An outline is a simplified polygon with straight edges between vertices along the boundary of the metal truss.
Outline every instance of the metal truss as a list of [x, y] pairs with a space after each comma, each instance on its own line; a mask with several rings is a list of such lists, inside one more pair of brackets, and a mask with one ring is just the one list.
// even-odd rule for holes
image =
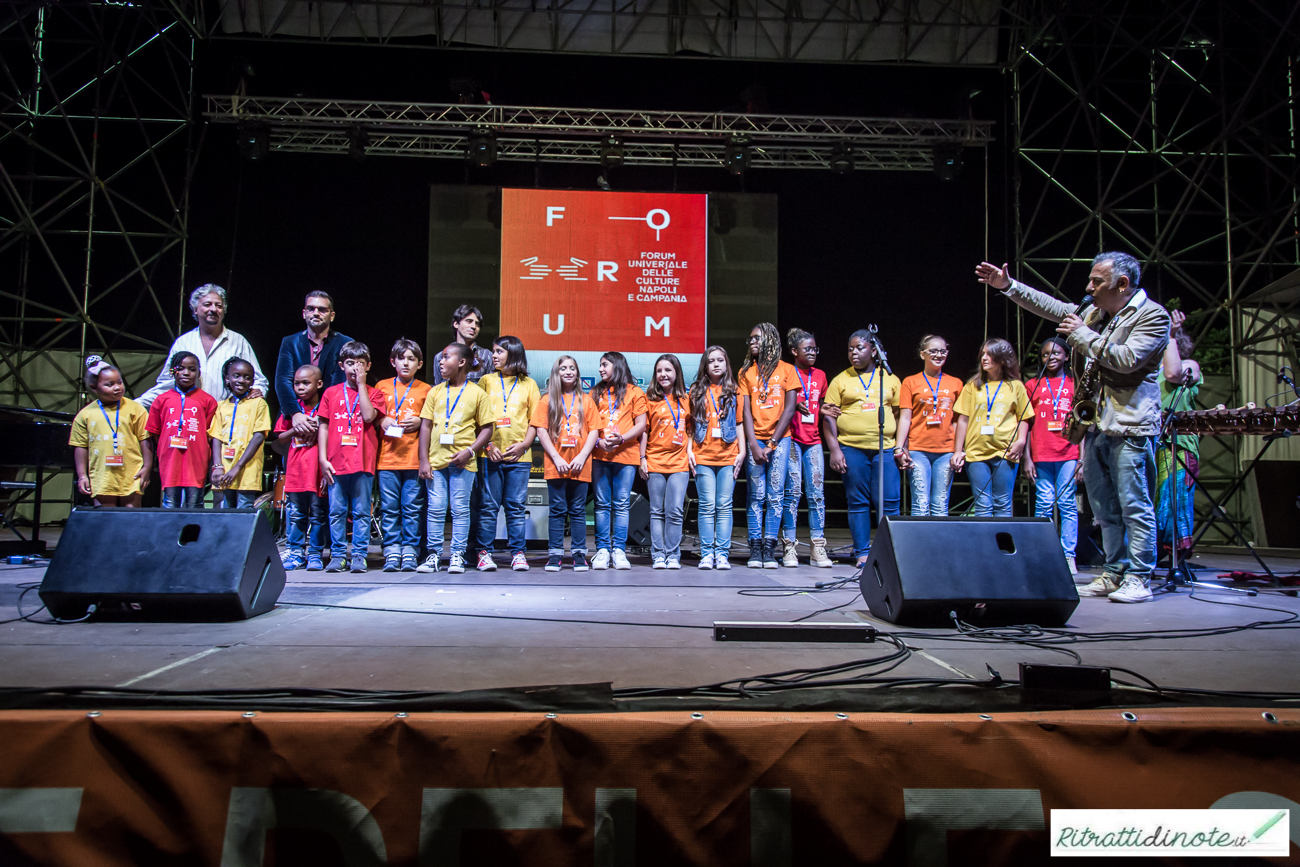
[[45, 2], [10, 4], [0, 30], [0, 276], [0, 401], [52, 409], [74, 407], [82, 390], [80, 365], [67, 359], [93, 353], [110, 357], [125, 350], [165, 351], [179, 323], [187, 235], [189, 182], [194, 162], [193, 121], [194, 30], [178, 17], [189, 0], [138, 0], [134, 2]]
[[[1092, 258], [1098, 250], [1129, 250], [1145, 263], [1144, 287], [1160, 301], [1179, 297], [1196, 340], [1227, 327], [1229, 336], [1217, 364], [1232, 371], [1230, 406], [1244, 402], [1238, 381], [1240, 356], [1271, 337], [1243, 320], [1242, 299], [1300, 264], [1297, 246], [1297, 167], [1291, 69], [1300, 51], [1300, 6], [1257, 0], [1064, 3], [1029, 0], [1021, 16], [1030, 23], [1013, 39], [1015, 262], [1019, 276], [1070, 299], [1082, 296]], [[1214, 492], [1240, 469], [1240, 443], [1230, 445], [1226, 460], [1202, 469], [1201, 483]], [[1022, 349], [1045, 335], [1040, 322], [1016, 318]], [[1289, 328], [1286, 317], [1274, 316], [1273, 322]]]
[[465, 158], [468, 134], [487, 131], [496, 136], [497, 160], [599, 163], [602, 139], [613, 134], [622, 145], [624, 165], [699, 167], [722, 167], [726, 144], [740, 141], [751, 147], [750, 168], [828, 169], [834, 147], [850, 145], [857, 169], [928, 171], [933, 167], [933, 148], [944, 145], [984, 147], [994, 139], [992, 121], [761, 115], [730, 113], [628, 111], [354, 101], [207, 96], [205, 116], [213, 122], [259, 124], [269, 129], [271, 150], [287, 152], [348, 153], [355, 130], [365, 131], [368, 153], [436, 158]]
[[390, 44], [631, 56], [665, 56], [820, 62], [997, 65], [999, 35], [1010, 19], [1000, 0], [804, 0], [505, 0], [368, 0], [209, 0], [207, 34], [252, 34], [264, 38], [291, 38], [376, 45]]

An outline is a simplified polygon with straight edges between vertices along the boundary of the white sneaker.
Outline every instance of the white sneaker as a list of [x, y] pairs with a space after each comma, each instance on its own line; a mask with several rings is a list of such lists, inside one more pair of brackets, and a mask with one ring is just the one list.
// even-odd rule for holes
[[666, 560], [662, 557], [655, 557], [652, 561], [652, 569], [657, 570], [662, 570], [666, 568]]
[[464, 554], [460, 552], [455, 552], [450, 555], [450, 560], [447, 572], [451, 574], [463, 573], [465, 571], [464, 558]]
[[610, 562], [610, 551], [602, 548], [597, 551], [591, 562], [591, 568], [595, 570], [605, 570], [609, 568]]
[[702, 570], [710, 570], [714, 569], [714, 555], [710, 554], [705, 554], [701, 559], [698, 568]]
[[729, 561], [727, 555], [719, 554], [714, 557], [714, 568], [718, 570], [730, 570], [732, 566]]
[[498, 567], [494, 560], [491, 552], [485, 550], [479, 552], [477, 563], [477, 571], [496, 571]]
[[669, 570], [681, 570], [681, 565], [680, 560], [675, 558], [669, 558], [667, 561], [666, 568]]
[[513, 555], [511, 563], [511, 567], [513, 571], [529, 571], [529, 564], [526, 555], [522, 552], [518, 552]]
[[1127, 603], [1140, 603], [1152, 600], [1152, 594], [1146, 583], [1137, 577], [1127, 576], [1116, 591], [1109, 595], [1109, 599], [1114, 602]]
[[416, 568], [416, 572], [423, 573], [435, 573], [439, 571], [439, 563], [440, 557], [437, 553], [428, 555], [425, 561]]
[[1118, 576], [1108, 573], [1104, 573], [1087, 585], [1078, 587], [1077, 591], [1080, 597], [1105, 597], [1116, 591], [1119, 586], [1114, 579]]
[[626, 556], [625, 552], [621, 549], [614, 549], [612, 552], [612, 558], [613, 568], [619, 570], [627, 570], [631, 569], [631, 565]]
[[1071, 575], [1078, 574], [1075, 557], [1067, 556], [1066, 561], [1069, 571]]

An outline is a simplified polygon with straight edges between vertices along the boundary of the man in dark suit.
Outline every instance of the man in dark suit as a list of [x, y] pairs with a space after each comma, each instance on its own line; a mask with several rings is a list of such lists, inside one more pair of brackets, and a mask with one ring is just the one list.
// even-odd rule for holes
[[303, 365], [310, 364], [320, 368], [325, 388], [343, 382], [344, 374], [338, 363], [339, 349], [352, 338], [332, 330], [335, 312], [332, 298], [326, 291], [316, 290], [307, 294], [302, 315], [306, 325], [306, 330], [287, 336], [282, 340], [274, 376], [274, 387], [281, 413], [290, 418], [293, 429], [301, 435], [315, 434], [318, 419], [301, 411], [293, 389], [293, 380], [296, 370]]

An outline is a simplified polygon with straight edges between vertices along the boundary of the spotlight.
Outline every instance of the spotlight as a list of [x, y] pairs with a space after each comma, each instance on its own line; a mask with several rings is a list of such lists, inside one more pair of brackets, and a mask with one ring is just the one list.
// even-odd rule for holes
[[727, 143], [724, 153], [724, 162], [729, 172], [734, 175], [740, 176], [750, 167], [751, 159], [751, 152], [746, 138], [742, 136], [734, 136]]
[[269, 129], [265, 124], [258, 122], [247, 122], [238, 124], [237, 133], [237, 142], [239, 153], [245, 158], [251, 160], [260, 160], [266, 158], [270, 150], [270, 136]]
[[469, 160], [479, 167], [484, 168], [492, 166], [497, 158], [497, 143], [495, 133], [488, 129], [477, 129], [468, 136], [467, 145], [468, 145], [467, 156]]
[[369, 138], [368, 133], [364, 128], [357, 126], [353, 126], [348, 132], [349, 145], [348, 154], [351, 159], [360, 162], [365, 158], [366, 153], [366, 149], [369, 143]]
[[622, 141], [614, 135], [609, 135], [602, 138], [600, 146], [600, 162], [603, 170], [622, 166], [624, 162], [624, 147]]
[[848, 141], [837, 143], [832, 149], [829, 160], [830, 168], [837, 173], [842, 174], [851, 173], [855, 168], [855, 161], [853, 147]]
[[963, 147], [958, 144], [936, 145], [933, 149], [933, 169], [936, 176], [941, 179], [947, 181], [954, 180], [961, 172], [963, 165]]
[[603, 191], [607, 191], [611, 189], [611, 187], [607, 179], [606, 179], [603, 174], [597, 176], [596, 181], [597, 186]]

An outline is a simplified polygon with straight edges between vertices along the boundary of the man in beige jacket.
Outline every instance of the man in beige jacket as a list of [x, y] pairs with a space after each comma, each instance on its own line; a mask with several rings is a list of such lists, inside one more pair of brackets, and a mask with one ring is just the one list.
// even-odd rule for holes
[[1080, 381], [1086, 364], [1094, 360], [1101, 370], [1097, 425], [1084, 440], [1084, 481], [1091, 507], [1102, 528], [1105, 563], [1103, 574], [1078, 591], [1082, 597], [1108, 596], [1114, 602], [1140, 603], [1152, 599], [1149, 587], [1156, 560], [1155, 490], [1156, 486], [1156, 441], [1161, 425], [1159, 382], [1162, 359], [1170, 334], [1170, 314], [1139, 288], [1140, 264], [1129, 253], [1105, 252], [1094, 258], [1087, 289], [1093, 302], [1077, 312], [1075, 306], [1009, 278], [1005, 264], [1000, 268], [984, 261], [975, 269], [978, 280], [1000, 290], [1020, 306], [1058, 324], [1057, 330], [1070, 344], [1076, 381]]

